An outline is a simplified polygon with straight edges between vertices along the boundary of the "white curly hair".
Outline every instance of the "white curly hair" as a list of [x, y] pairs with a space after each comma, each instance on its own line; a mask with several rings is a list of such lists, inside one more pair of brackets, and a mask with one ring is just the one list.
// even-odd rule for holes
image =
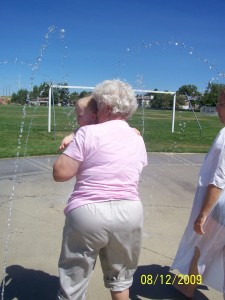
[[118, 79], [114, 79], [112, 80], [106, 80], [98, 84], [93, 91], [92, 95], [96, 102], [97, 102], [98, 110], [104, 109], [107, 105], [112, 108], [111, 114], [115, 116], [120, 116], [126, 119], [132, 116], [132, 115], [136, 110], [138, 106], [136, 96], [134, 91], [129, 84]]

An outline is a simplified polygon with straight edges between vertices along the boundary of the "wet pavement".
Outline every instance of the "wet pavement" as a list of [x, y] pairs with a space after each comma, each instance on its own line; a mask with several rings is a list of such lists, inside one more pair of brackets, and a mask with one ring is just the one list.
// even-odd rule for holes
[[[40, 157], [28, 157], [20, 159], [0, 159], [0, 234], [1, 239], [0, 260], [0, 268], [1, 280], [4, 276], [4, 270], [6, 269], [4, 299], [35, 300], [55, 300], [58, 284], [58, 275], [57, 266], [61, 243], [62, 231], [64, 223], [63, 210], [74, 183], [73, 179], [65, 183], [55, 183], [52, 178], [52, 166], [56, 156], [44, 156]], [[139, 190], [144, 207], [144, 233], [141, 256], [138, 269], [134, 277], [134, 283], [130, 290], [130, 299], [187, 299], [172, 287], [174, 273], [169, 270], [176, 253], [177, 248], [184, 230], [187, 223], [198, 179], [199, 170], [206, 154], [184, 154], [150, 153], [149, 158], [149, 164], [144, 170], [140, 179]], [[104, 288], [101, 269], [98, 261], [88, 289], [87, 300], [107, 300], [111, 298], [108, 290]], [[205, 286], [200, 286], [193, 299], [198, 300], [208, 299], [213, 300], [223, 300], [222, 294]]]

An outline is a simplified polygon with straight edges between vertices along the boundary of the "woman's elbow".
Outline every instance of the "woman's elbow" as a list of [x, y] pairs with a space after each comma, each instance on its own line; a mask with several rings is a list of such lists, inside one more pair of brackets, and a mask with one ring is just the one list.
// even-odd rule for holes
[[64, 182], [69, 180], [73, 178], [76, 174], [72, 174], [59, 172], [53, 169], [53, 177], [54, 181], [59, 182]]
[[79, 162], [72, 159], [62, 154], [55, 162], [53, 166], [53, 179], [57, 182], [62, 182], [67, 181], [71, 179], [76, 176], [77, 171], [79, 166]]
[[62, 179], [62, 175], [61, 177], [57, 172], [53, 170], [53, 177], [54, 181], [58, 182], [62, 182], [66, 181], [63, 177]]

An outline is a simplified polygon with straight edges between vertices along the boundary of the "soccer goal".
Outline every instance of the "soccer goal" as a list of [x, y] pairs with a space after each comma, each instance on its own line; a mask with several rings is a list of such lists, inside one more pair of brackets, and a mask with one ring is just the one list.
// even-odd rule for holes
[[[94, 88], [95, 87], [87, 86], [77, 86], [51, 85], [49, 89], [49, 100], [48, 119], [48, 132], [51, 132], [51, 109], [52, 99], [53, 89], [56, 88], [78, 89], [87, 90], [93, 90]], [[135, 89], [133, 90], [137, 93], [145, 94], [143, 93], [160, 94], [168, 94], [173, 95], [173, 97], [172, 122], [171, 129], [172, 133], [174, 132], [175, 116], [176, 98], [176, 92], [167, 91], [163, 91], [145, 90]]]

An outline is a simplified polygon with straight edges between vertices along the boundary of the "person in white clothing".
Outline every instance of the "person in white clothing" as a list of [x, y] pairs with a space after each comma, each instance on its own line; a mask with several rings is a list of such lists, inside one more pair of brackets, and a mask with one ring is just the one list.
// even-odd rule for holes
[[[187, 297], [192, 298], [199, 283], [203, 283], [223, 293], [225, 299], [225, 128], [222, 128], [212, 145], [204, 161], [200, 171], [198, 185], [189, 221], [181, 241], [174, 261], [172, 265], [171, 269], [177, 269], [189, 279], [183, 282], [176, 280], [174, 286]], [[223, 87], [218, 98], [217, 109], [220, 121], [225, 125], [225, 90]]]

